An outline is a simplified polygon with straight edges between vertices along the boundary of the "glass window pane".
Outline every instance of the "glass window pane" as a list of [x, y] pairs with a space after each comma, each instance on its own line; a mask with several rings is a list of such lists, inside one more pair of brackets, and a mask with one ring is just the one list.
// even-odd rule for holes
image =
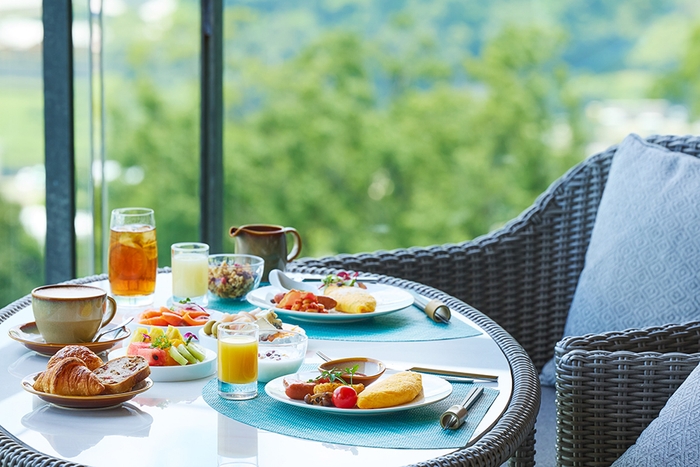
[[156, 220], [160, 266], [170, 266], [170, 245], [177, 242], [198, 240], [199, 208], [199, 1], [178, 2], [174, 0], [149, 0], [144, 2], [105, 1], [103, 6], [105, 115], [105, 151], [104, 178], [108, 185], [107, 213], [117, 207], [140, 206], [154, 208]]
[[44, 172], [42, 55], [43, 30], [41, 16], [41, 2], [27, 0], [22, 2], [9, 2], [0, 4], [0, 117], [0, 240], [4, 257], [0, 263], [0, 302], [6, 304], [27, 294], [33, 287], [43, 284], [43, 247], [45, 232]]

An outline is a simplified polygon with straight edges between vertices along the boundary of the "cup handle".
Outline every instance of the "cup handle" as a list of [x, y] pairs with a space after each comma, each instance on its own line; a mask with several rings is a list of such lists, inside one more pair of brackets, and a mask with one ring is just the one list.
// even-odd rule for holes
[[103, 317], [102, 323], [100, 327], [101, 328], [107, 325], [114, 318], [117, 309], [117, 305], [115, 299], [108, 295], [107, 297], [106, 297], [109, 303], [106, 304], [107, 308], [106, 312]]
[[297, 230], [291, 227], [285, 227], [283, 230], [286, 235], [288, 233], [294, 235], [294, 243], [291, 251], [287, 257], [287, 262], [291, 262], [294, 259], [300, 254], [302, 245], [302, 240]]

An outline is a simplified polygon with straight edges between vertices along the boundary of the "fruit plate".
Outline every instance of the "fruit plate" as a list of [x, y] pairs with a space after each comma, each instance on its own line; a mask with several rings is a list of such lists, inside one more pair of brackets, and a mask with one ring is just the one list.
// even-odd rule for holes
[[[206, 348], [206, 359], [202, 362], [180, 366], [150, 366], [151, 372], [150, 377], [153, 381], [160, 382], [186, 381], [204, 378], [213, 375], [217, 371], [216, 353]], [[120, 348], [108, 353], [109, 360], [124, 356], [126, 355], [126, 348]]]
[[33, 388], [33, 384], [40, 373], [34, 373], [24, 378], [21, 382], [23, 389], [37, 396], [41, 399], [51, 404], [61, 408], [74, 409], [102, 409], [114, 407], [133, 398], [137, 395], [151, 388], [153, 384], [152, 378], [147, 378], [140, 382], [130, 391], [117, 394], [107, 394], [92, 396], [65, 396], [38, 391]]
[[289, 317], [299, 321], [312, 322], [334, 322], [338, 323], [364, 320], [396, 312], [411, 306], [414, 302], [414, 297], [407, 291], [397, 287], [383, 284], [366, 284], [367, 290], [377, 301], [376, 311], [358, 314], [349, 314], [332, 310], [328, 313], [313, 313], [287, 310], [274, 307], [273, 299], [276, 294], [285, 291], [273, 286], [261, 287], [250, 292], [247, 296], [248, 302], [255, 306], [266, 308], [271, 308], [279, 315], [283, 317]]
[[[168, 326], [157, 326], [146, 324], [141, 324], [135, 320], [128, 324], [128, 326], [132, 332], [136, 332], [138, 328], [150, 329], [151, 328], [159, 328], [165, 331], [168, 329]], [[204, 325], [197, 326], [175, 326], [180, 332], [184, 336], [187, 332], [191, 333], [195, 335], [202, 329], [203, 329]], [[215, 310], [207, 309], [207, 311], [210, 315], [208, 320], [220, 320], [225, 314]]]
[[94, 342], [70, 344], [58, 344], [46, 343], [39, 332], [35, 322], [29, 322], [11, 328], [8, 332], [9, 337], [21, 343], [27, 348], [40, 354], [46, 356], [51, 356], [67, 345], [81, 345], [86, 347], [96, 353], [100, 353], [110, 349], [116, 344], [130, 336], [131, 332], [128, 328], [120, 332], [117, 336], [110, 335], [104, 336], [98, 341]]
[[[303, 372], [276, 378], [265, 385], [265, 392], [271, 397], [283, 403], [303, 409], [334, 413], [339, 415], [352, 416], [367, 416], [408, 410], [432, 404], [447, 398], [452, 392], [452, 385], [447, 381], [437, 376], [422, 374], [423, 392], [411, 402], [392, 407], [373, 409], [362, 409], [356, 408], [348, 409], [310, 405], [301, 400], [290, 399], [285, 393], [283, 378], [293, 378], [305, 381], [317, 377], [319, 372]], [[398, 372], [386, 369], [384, 376], [377, 381], [387, 376]]]

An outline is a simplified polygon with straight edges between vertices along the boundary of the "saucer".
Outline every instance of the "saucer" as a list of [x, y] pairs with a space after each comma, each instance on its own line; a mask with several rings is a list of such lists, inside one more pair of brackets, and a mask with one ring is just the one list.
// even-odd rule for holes
[[82, 345], [97, 353], [103, 352], [111, 348], [119, 342], [127, 338], [131, 335], [131, 331], [127, 329], [119, 332], [115, 338], [110, 335], [103, 337], [98, 342], [93, 342], [70, 344], [60, 344], [46, 343], [39, 332], [35, 322], [30, 322], [11, 328], [8, 332], [9, 337], [21, 343], [27, 348], [45, 356], [52, 356], [62, 348], [68, 345]]

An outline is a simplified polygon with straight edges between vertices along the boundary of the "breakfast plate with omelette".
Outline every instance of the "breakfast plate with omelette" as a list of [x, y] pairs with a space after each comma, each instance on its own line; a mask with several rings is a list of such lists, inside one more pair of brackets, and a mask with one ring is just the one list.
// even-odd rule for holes
[[[429, 405], [440, 401], [448, 397], [453, 391], [452, 385], [447, 381], [435, 375], [421, 374], [420, 379], [423, 388], [411, 401], [397, 405], [385, 406], [381, 403], [374, 408], [342, 408], [330, 406], [308, 404], [302, 400], [290, 398], [287, 394], [285, 386], [285, 380], [296, 379], [302, 381], [306, 381], [318, 376], [319, 372], [304, 372], [276, 378], [265, 385], [265, 393], [276, 400], [289, 405], [305, 409], [314, 410], [349, 416], [364, 416], [403, 411]], [[384, 375], [375, 382], [365, 388], [366, 392], [375, 385], [380, 386], [387, 380], [395, 377], [399, 373], [408, 373], [386, 370]], [[395, 388], [383, 388], [386, 390], [377, 392], [397, 393]]]
[[[349, 287], [341, 287], [335, 292], [325, 292], [323, 283], [318, 282], [318, 295], [330, 295], [340, 303], [346, 299], [351, 307], [357, 307], [362, 310], [358, 312], [350, 311], [338, 311], [338, 307], [320, 312], [298, 311], [291, 309], [286, 309], [279, 303], [275, 302], [275, 296], [284, 291], [274, 286], [264, 286], [250, 292], [246, 297], [248, 302], [255, 306], [266, 308], [273, 308], [278, 315], [290, 317], [300, 321], [313, 322], [348, 322], [364, 320], [396, 312], [411, 306], [414, 302], [413, 296], [407, 291], [397, 287], [383, 284], [366, 284], [365, 289], [360, 289]], [[369, 295], [370, 300], [373, 300], [372, 307], [368, 310], [363, 302], [361, 294]], [[316, 284], [314, 281], [308, 284]]]

